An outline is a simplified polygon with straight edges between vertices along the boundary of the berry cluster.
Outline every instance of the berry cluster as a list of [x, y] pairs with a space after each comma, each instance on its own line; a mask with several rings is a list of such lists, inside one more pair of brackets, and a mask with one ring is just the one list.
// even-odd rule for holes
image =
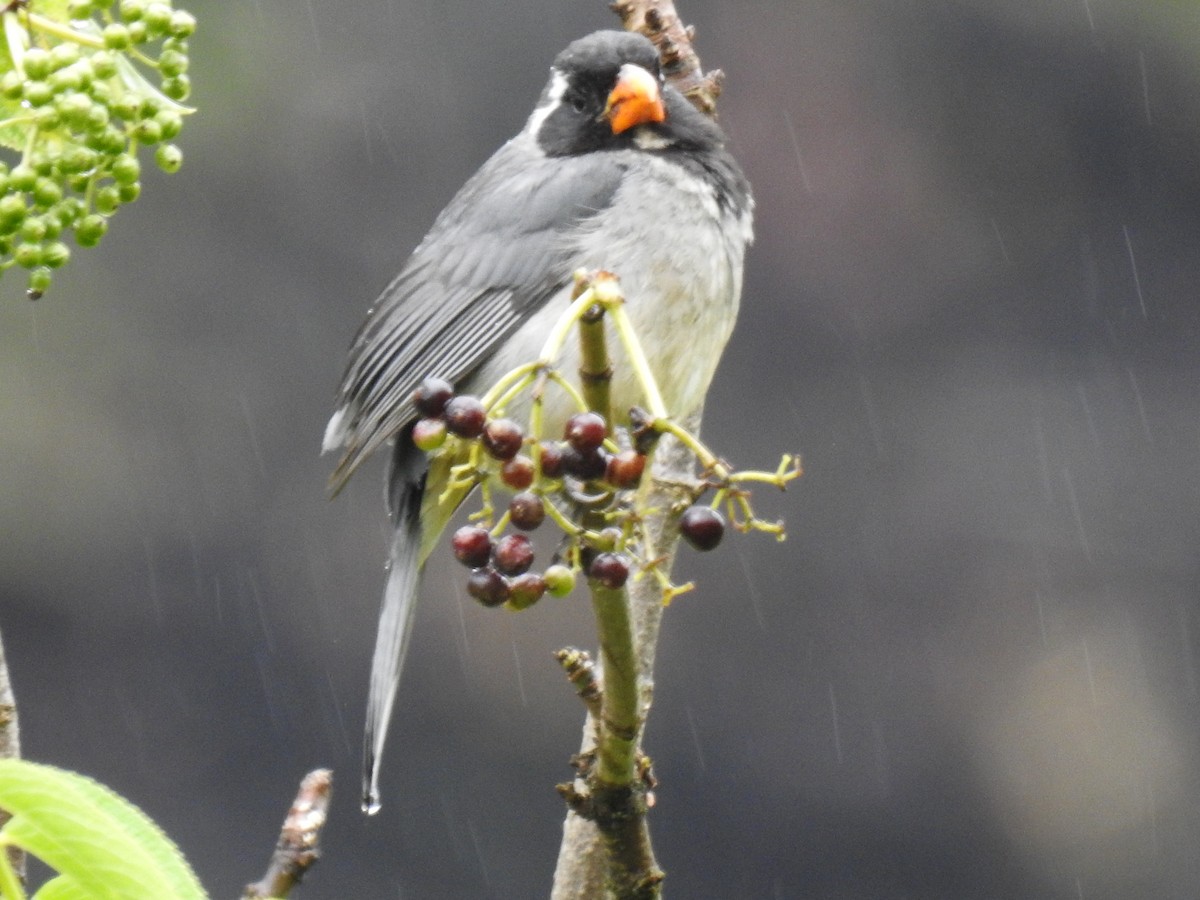
[[[12, 1], [1, 7], [5, 41], [0, 47], [0, 144], [20, 154], [16, 163], [0, 162], [0, 272], [17, 264], [30, 271], [28, 293], [35, 300], [51, 285], [51, 270], [66, 264], [71, 253], [63, 238], [70, 235], [79, 247], [94, 247], [107, 232], [108, 220], [120, 206], [136, 200], [141, 191], [139, 146], [155, 147], [154, 162], [168, 174], [181, 168], [183, 154], [173, 142], [191, 109], [180, 104], [190, 94], [188, 40], [197, 26], [193, 15], [162, 0], [70, 0], [64, 5]], [[157, 88], [141, 73], [146, 68], [157, 71]]]
[[[530, 438], [519, 424], [505, 417], [490, 417], [484, 402], [473, 396], [456, 394], [448, 381], [428, 377], [412, 395], [419, 417], [412, 430], [414, 445], [428, 453], [442, 452], [451, 438], [477, 446], [476, 478], [482, 481], [488, 468], [513, 495], [495, 528], [466, 524], [454, 534], [451, 546], [457, 560], [472, 570], [467, 585], [468, 592], [485, 606], [507, 605], [511, 609], [526, 609], [547, 593], [561, 597], [571, 592], [580, 573], [603, 587], [622, 588], [630, 574], [630, 560], [624, 551], [637, 529], [632, 520], [591, 532], [570, 523], [552, 500], [570, 479], [598, 489], [602, 497], [638, 487], [645, 469], [646, 455], [637, 449], [619, 449], [609, 438], [607, 421], [595, 412], [579, 412], [566, 421], [561, 442]], [[724, 532], [724, 520], [715, 509], [698, 505], [687, 508], [680, 520], [681, 535], [696, 549], [709, 550], [717, 546]], [[550, 516], [572, 537], [567, 549], [543, 572], [532, 571], [536, 551], [527, 533], [537, 529]], [[517, 530], [506, 534], [508, 525]]]

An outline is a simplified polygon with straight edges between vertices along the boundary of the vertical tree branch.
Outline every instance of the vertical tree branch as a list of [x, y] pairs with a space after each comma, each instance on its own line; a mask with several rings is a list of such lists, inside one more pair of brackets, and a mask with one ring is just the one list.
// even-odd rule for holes
[[284, 821], [280, 836], [266, 873], [261, 880], [245, 887], [242, 900], [286, 897], [320, 856], [319, 843], [320, 832], [325, 823], [331, 794], [332, 772], [327, 769], [316, 769], [306, 775]]

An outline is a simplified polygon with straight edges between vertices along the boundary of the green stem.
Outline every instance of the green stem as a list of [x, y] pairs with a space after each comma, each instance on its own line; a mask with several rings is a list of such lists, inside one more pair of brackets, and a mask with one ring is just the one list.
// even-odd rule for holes
[[579, 375], [583, 394], [588, 408], [602, 416], [612, 432], [611, 385], [613, 371], [609, 359], [604, 318], [604, 307], [597, 304], [579, 319], [581, 352]]
[[611, 589], [592, 583], [591, 588], [593, 606], [600, 642], [604, 688], [601, 728], [596, 774], [600, 781], [609, 786], [630, 786], [634, 783], [637, 742], [640, 729], [638, 670], [627, 592], [623, 589]]
[[103, 39], [95, 36], [82, 33], [48, 17], [27, 11], [27, 17], [29, 24], [40, 32], [51, 35], [61, 40], [68, 41], [98, 49], [104, 49], [105, 45]]

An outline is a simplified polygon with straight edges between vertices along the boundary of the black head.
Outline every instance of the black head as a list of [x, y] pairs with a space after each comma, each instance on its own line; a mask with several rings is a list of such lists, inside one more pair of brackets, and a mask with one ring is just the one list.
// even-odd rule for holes
[[[654, 151], [711, 149], [721, 145], [724, 139], [719, 129], [673, 88], [664, 83], [655, 46], [643, 35], [621, 31], [599, 31], [571, 43], [555, 60], [550, 81], [543, 92], [529, 125], [541, 149], [550, 157], [634, 147]], [[630, 79], [656, 90], [657, 111], [629, 119], [614, 115], [614, 102]]]

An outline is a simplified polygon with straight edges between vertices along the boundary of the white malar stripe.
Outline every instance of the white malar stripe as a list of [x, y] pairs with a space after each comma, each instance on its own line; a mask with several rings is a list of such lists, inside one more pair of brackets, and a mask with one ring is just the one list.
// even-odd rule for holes
[[561, 103], [569, 84], [567, 76], [556, 69], [552, 69], [552, 75], [551, 82], [545, 93], [545, 101], [535, 108], [527, 121], [524, 131], [526, 135], [536, 137], [545, 121]]

